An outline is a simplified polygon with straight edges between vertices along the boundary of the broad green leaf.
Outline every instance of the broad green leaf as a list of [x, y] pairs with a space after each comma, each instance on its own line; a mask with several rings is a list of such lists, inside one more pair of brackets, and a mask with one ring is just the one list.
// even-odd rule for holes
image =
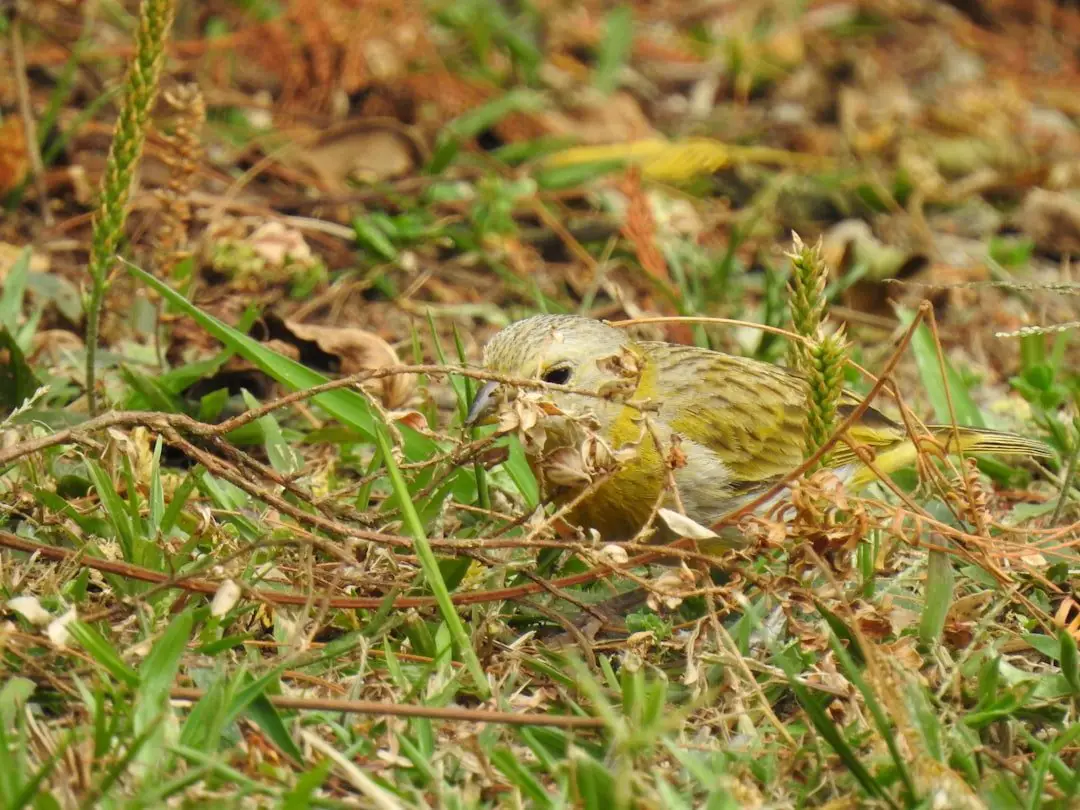
[[[248, 360], [277, 381], [295, 390], [305, 389], [327, 382], [325, 377], [288, 358], [279, 355], [248, 336], [239, 332], [200, 310], [167, 285], [139, 268], [129, 264], [129, 272], [161, 295], [173, 306], [191, 317], [210, 334], [232, 351]], [[348, 389], [339, 389], [318, 394], [311, 399], [335, 418], [358, 431], [369, 441], [374, 441], [375, 425], [380, 422], [364, 395]], [[397, 427], [402, 436], [404, 456], [409, 461], [422, 461], [440, 452], [438, 443], [403, 424]], [[459, 470], [452, 475], [455, 485], [453, 492], [455, 498], [463, 502], [471, 502], [475, 498], [474, 481], [470, 471]]]
[[923, 610], [919, 626], [919, 639], [928, 646], [938, 642], [943, 631], [948, 612], [953, 602], [954, 584], [955, 580], [951, 555], [942, 551], [931, 550], [929, 554]]

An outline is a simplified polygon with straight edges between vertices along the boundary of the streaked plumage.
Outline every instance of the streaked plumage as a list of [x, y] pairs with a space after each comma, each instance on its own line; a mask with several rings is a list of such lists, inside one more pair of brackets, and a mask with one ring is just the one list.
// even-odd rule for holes
[[[807, 396], [805, 381], [795, 373], [767, 363], [684, 345], [634, 341], [626, 331], [584, 317], [545, 315], [518, 321], [499, 332], [484, 350], [484, 364], [489, 370], [513, 376], [553, 381], [588, 392], [619, 392], [607, 399], [550, 390], [545, 394], [564, 412], [575, 415], [594, 414], [600, 426], [598, 433], [614, 449], [637, 448], [612, 476], [571, 515], [573, 522], [598, 530], [606, 539], [628, 539], [643, 525], [667, 481], [664, 460], [642, 418], [646, 414], [665, 451], [676, 437], [686, 464], [674, 470], [675, 483], [689, 518], [708, 526], [769, 487], [804, 461]], [[888, 473], [913, 462], [917, 451], [902, 427], [878, 411], [869, 408], [850, 432], [854, 440], [875, 449], [877, 465]], [[1048, 452], [1041, 443], [1011, 434], [961, 428], [960, 451], [1044, 456]], [[544, 478], [544, 460], [557, 448], [579, 444], [583, 436], [571, 421], [558, 416], [545, 419], [548, 437], [542, 453], [530, 459], [540, 478]], [[873, 476], [844, 444], [838, 446], [829, 463], [849, 486], [864, 486]], [[557, 502], [565, 502], [580, 491], [580, 487], [554, 486], [547, 493]], [[941, 443], [956, 451], [952, 428], [931, 428]], [[474, 415], [485, 406], [495, 387], [487, 385], [473, 408]], [[860, 400], [855, 394], [846, 394], [840, 410], [843, 418]]]

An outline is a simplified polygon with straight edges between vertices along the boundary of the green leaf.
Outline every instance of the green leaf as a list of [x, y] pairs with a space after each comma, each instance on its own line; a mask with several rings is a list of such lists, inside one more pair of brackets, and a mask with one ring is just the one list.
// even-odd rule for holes
[[865, 666], [866, 661], [864, 653], [857, 637], [851, 629], [837, 616], [823, 604], [815, 599], [814, 603], [815, 607], [825, 620], [837, 638], [847, 643], [846, 654], [850, 655], [854, 663], [860, 667]]
[[[231, 328], [217, 319], [204, 313], [167, 285], [134, 265], [128, 264], [129, 272], [164, 297], [171, 305], [191, 317], [210, 334], [232, 351], [255, 365], [277, 381], [295, 390], [313, 387], [327, 381], [323, 376], [290, 359], [277, 354], [251, 338]], [[374, 413], [365, 396], [351, 390], [339, 389], [318, 394], [312, 400], [335, 418], [359, 432], [369, 441], [374, 441], [375, 425], [382, 422]], [[410, 461], [421, 461], [440, 452], [438, 443], [403, 424], [397, 427], [403, 438], [403, 448], [406, 459]], [[475, 496], [471, 471], [458, 470], [454, 475], [454, 497], [463, 502], [472, 502]]]
[[32, 295], [34, 303], [43, 307], [49, 303], [53, 304], [62, 316], [72, 323], [80, 323], [83, 313], [82, 302], [78, 290], [75, 285], [61, 274], [54, 272], [36, 272], [32, 271], [29, 275], [27, 281], [27, 289]]
[[791, 657], [787, 655], [777, 655], [773, 657], [780, 663], [788, 678], [788, 684], [816, 730], [826, 740], [868, 795], [885, 801], [892, 807], [896, 806], [858, 758], [854, 751], [832, 719], [825, 711], [817, 699], [801, 682]]
[[977, 687], [978, 702], [977, 709], [990, 705], [996, 700], [999, 694], [999, 687], [1001, 680], [1001, 657], [996, 654], [988, 654], [979, 671]]
[[516, 436], [509, 436], [508, 443], [509, 457], [503, 465], [521, 496], [525, 499], [526, 505], [530, 510], [535, 509], [539, 504], [540, 498], [539, 485], [530, 467], [523, 447]]
[[[286, 442], [279, 424], [277, 420], [271, 412], [259, 417], [257, 421], [263, 434], [264, 446], [273, 469], [286, 477], [291, 476], [303, 468], [303, 457]], [[259, 408], [261, 403], [245, 389], [241, 394], [248, 408], [253, 410]]]
[[87, 459], [87, 469], [101, 503], [120, 544], [122, 554], [126, 561], [139, 565], [143, 564], [140, 548], [141, 544], [136, 528], [132, 525], [129, 512], [126, 505], [115, 489], [108, 473], [94, 459]]
[[285, 795], [284, 800], [280, 806], [282, 810], [307, 810], [313, 806], [312, 800], [317, 789], [323, 785], [333, 764], [331, 760], [324, 759], [311, 769], [302, 773], [297, 780], [293, 788]]
[[523, 794], [531, 806], [542, 808], [550, 808], [555, 806], [554, 802], [538, 779], [533, 775], [521, 760], [517, 754], [504, 746], [500, 746], [490, 753], [491, 763], [506, 776], [509, 782]]
[[154, 410], [169, 413], [183, 413], [182, 403], [179, 397], [171, 392], [156, 379], [139, 373], [122, 364], [119, 369], [121, 375], [132, 389], [142, 398], [143, 402], [136, 403], [140, 409]]
[[21, 314], [29, 273], [31, 257], [31, 248], [26, 246], [8, 270], [3, 279], [2, 293], [0, 293], [0, 327], [13, 335], [17, 332], [19, 315]]
[[227, 388], [219, 388], [204, 395], [200, 398], [196, 417], [199, 421], [210, 423], [217, 421], [229, 399], [230, 394]]
[[619, 75], [629, 58], [633, 41], [634, 20], [631, 6], [621, 5], [612, 10], [607, 16], [604, 35], [599, 47], [593, 81], [594, 86], [605, 95], [611, 94], [619, 85]]
[[166, 537], [170, 534], [179, 518], [187, 501], [197, 484], [199, 469], [188, 473], [180, 485], [174, 490], [172, 498], [164, 512], [158, 528], [162, 536]]
[[389, 439], [381, 425], [376, 428], [375, 438], [407, 529], [413, 539], [424, 577], [433, 594], [453, 639], [474, 681], [475, 688], [485, 697], [489, 694], [487, 679], [468, 635], [452, 601], [439, 567], [400, 469], [394, 459]]
[[139, 670], [140, 683], [138, 697], [135, 704], [134, 725], [137, 734], [159, 721], [162, 714], [167, 708], [169, 695], [174, 683], [179, 664], [192, 631], [194, 620], [194, 608], [189, 607], [169, 622], [163, 634], [154, 644]]
[[375, 224], [370, 217], [360, 216], [354, 218], [352, 223], [354, 232], [359, 243], [380, 258], [387, 261], [396, 261], [399, 255], [396, 248], [384, 231]]
[[633, 726], [640, 726], [642, 722], [645, 685], [645, 675], [643, 667], [639, 666], [622, 668], [619, 679], [621, 688], [622, 703], [623, 713]]
[[946, 619], [953, 600], [954, 586], [954, 575], [951, 555], [943, 551], [931, 550], [928, 556], [928, 563], [925, 593], [925, 600], [919, 626], [919, 637], [922, 644], [933, 645], [940, 640]]
[[16, 720], [23, 710], [23, 708], [36, 688], [34, 681], [21, 677], [15, 676], [9, 678], [0, 688], [0, 724], [6, 729], [15, 729]]
[[228, 721], [227, 706], [231, 696], [230, 687], [237, 679], [230, 681], [223, 677], [217, 677], [205, 691], [204, 695], [191, 707], [181, 729], [179, 740], [180, 744], [211, 752], [218, 750], [222, 733]]
[[942, 720], [935, 712], [931, 701], [924, 688], [918, 682], [908, 682], [904, 684], [903, 699], [916, 723], [930, 756], [939, 762], [945, 763], [945, 752], [942, 740]]
[[968, 727], [974, 729], [981, 729], [1000, 720], [1006, 719], [1016, 714], [1024, 707], [1034, 691], [1035, 684], [1029, 682], [1013, 688], [999, 695], [984, 708], [978, 711], [974, 711], [964, 716], [962, 722]]
[[539, 189], [551, 191], [578, 187], [624, 169], [628, 165], [628, 161], [624, 159], [608, 159], [547, 168], [539, 168], [532, 173]]
[[[63, 758], [74, 737], [74, 731], [69, 731], [53, 749], [47, 758], [15, 795], [0, 796], [6, 799], [6, 810], [19, 810], [24, 807], [33, 799], [37, 801], [35, 795], [46, 781], [58, 762]], [[0, 735], [0, 742], [4, 742], [3, 737]], [[5, 749], [5, 758], [9, 755]]]
[[248, 706], [245, 713], [250, 720], [255, 723], [280, 750], [297, 761], [302, 762], [304, 758], [303, 753], [292, 738], [287, 729], [279, 711], [264, 693], [254, 699]]
[[91, 656], [94, 660], [116, 678], [132, 688], [138, 687], [140, 680], [139, 674], [123, 660], [110, 643], [91, 626], [80, 621], [74, 621], [66, 626], [70, 634]]
[[471, 139], [494, 126], [510, 115], [516, 113], [533, 113], [542, 111], [547, 104], [543, 95], [535, 91], [527, 89], [514, 89], [464, 113], [445, 126], [444, 131], [462, 140]]
[[397, 734], [397, 739], [403, 754], [411, 763], [417, 772], [416, 781], [424, 788], [438, 782], [438, 775], [432, 767], [430, 754], [425, 753], [407, 734]]
[[452, 121], [444, 127], [437, 140], [433, 153], [433, 157], [427, 168], [427, 173], [433, 175], [441, 173], [457, 155], [462, 144], [496, 125], [510, 114], [522, 112], [537, 112], [543, 109], [545, 105], [544, 97], [535, 91], [524, 89], [514, 89], [480, 106], [470, 110]]
[[574, 773], [573, 783], [576, 789], [575, 806], [589, 810], [608, 810], [617, 806], [615, 784], [614, 778], [609, 767], [583, 752], [575, 752], [572, 762]]
[[918, 797], [915, 785], [907, 766], [907, 761], [900, 751], [897, 742], [897, 735], [889, 722], [886, 714], [873, 690], [863, 676], [858, 666], [836, 633], [829, 635], [830, 646], [837, 658], [846, 677], [862, 694], [873, 719], [880, 738], [884, 740], [907, 792], [909, 804], [915, 802]]
[[19, 408], [34, 395], [41, 385], [25, 358], [24, 354], [13, 334], [7, 327], [0, 327], [0, 356], [4, 360], [0, 364], [0, 414], [6, 415]]
[[1076, 695], [1080, 695], [1080, 662], [1078, 658], [1077, 644], [1072, 635], [1065, 629], [1059, 629], [1058, 638], [1060, 646], [1061, 664], [1062, 673]]
[[[952, 412], [949, 406], [950, 398], [955, 411], [956, 423], [961, 426], [986, 427], [981, 413], [960, 376], [943, 356], [939, 361], [938, 348], [933, 335], [926, 323], [920, 323], [913, 336], [911, 344], [915, 357], [921, 380], [932, 405], [936, 420], [943, 424], [952, 424]], [[908, 309], [897, 307], [897, 314], [902, 324], [907, 328], [914, 319], [914, 313]], [[942, 376], [942, 366], [946, 372]]]
[[1053, 637], [1042, 634], [1024, 634], [1020, 637], [1032, 647], [1039, 652], [1055, 661], [1061, 661], [1061, 650], [1060, 641]]

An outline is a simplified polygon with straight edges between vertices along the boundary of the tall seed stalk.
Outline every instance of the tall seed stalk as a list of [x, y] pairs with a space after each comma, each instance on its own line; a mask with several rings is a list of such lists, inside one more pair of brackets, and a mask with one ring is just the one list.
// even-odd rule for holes
[[151, 112], [158, 92], [165, 45], [175, 13], [175, 0], [142, 0], [134, 56], [126, 78], [123, 97], [103, 177], [98, 208], [94, 216], [89, 271], [91, 286], [85, 305], [87, 314], [86, 343], [86, 386], [90, 416], [97, 414], [96, 353], [101, 315], [110, 274], [126, 220], [133, 177], [142, 153]]
[[[842, 329], [828, 334], [825, 329], [827, 303], [825, 293], [829, 272], [822, 253], [821, 243], [809, 247], [794, 233], [794, 249], [788, 255], [792, 263], [792, 273], [789, 288], [789, 304], [794, 331], [807, 340], [791, 343], [789, 347], [789, 364], [805, 375], [808, 383], [808, 410], [805, 453], [809, 456], [828, 440], [835, 425], [844, 382], [844, 370], [848, 353], [848, 344]], [[827, 457], [819, 461], [819, 467], [826, 463]]]

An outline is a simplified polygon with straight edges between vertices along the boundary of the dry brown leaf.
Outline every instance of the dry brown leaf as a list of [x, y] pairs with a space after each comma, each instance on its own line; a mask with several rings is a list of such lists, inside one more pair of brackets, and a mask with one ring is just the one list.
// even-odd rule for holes
[[558, 486], [575, 487], [586, 486], [591, 483], [594, 471], [589, 469], [578, 448], [568, 447], [561, 447], [544, 457], [542, 465], [543, 478], [546, 482]]
[[1032, 190], [1025, 198], [1016, 217], [1016, 223], [1041, 251], [1058, 255], [1080, 254], [1080, 199], [1067, 194], [1037, 188]]
[[617, 92], [608, 97], [598, 97], [590, 103], [584, 102], [570, 112], [552, 111], [539, 116], [541, 122], [553, 135], [571, 137], [582, 144], [598, 144], [619, 143], [656, 137], [656, 131], [646, 117], [636, 99], [627, 92]]
[[386, 415], [393, 423], [406, 426], [424, 435], [437, 438], [437, 434], [431, 430], [426, 416], [422, 413], [414, 409], [400, 410], [391, 411]]
[[877, 280], [908, 277], [926, 266], [929, 260], [924, 253], [885, 243], [876, 236], [867, 222], [860, 220], [850, 219], [837, 223], [823, 235], [823, 255], [827, 263], [839, 273], [848, 272], [854, 265], [865, 265], [869, 268], [865, 278]]
[[348, 189], [350, 180], [374, 182], [406, 176], [414, 170], [417, 164], [417, 151], [412, 141], [401, 132], [367, 121], [358, 121], [320, 136], [312, 144], [294, 153], [291, 159], [313, 172], [327, 191], [342, 192]]
[[731, 165], [752, 164], [808, 169], [820, 169], [830, 164], [827, 159], [767, 147], [734, 145], [703, 137], [691, 137], [670, 141], [663, 138], [653, 137], [622, 143], [571, 147], [554, 153], [544, 158], [542, 165], [550, 168], [574, 166], [593, 162], [617, 160], [640, 167], [642, 179], [663, 182], [686, 182], [696, 177], [709, 175]]
[[[313, 342], [323, 351], [338, 358], [341, 363], [341, 373], [345, 375], [355, 374], [361, 371], [394, 367], [401, 364], [393, 348], [383, 339], [372, 333], [356, 327], [343, 327], [307, 324], [287, 320], [283, 323], [297, 338]], [[385, 406], [392, 409], [404, 405], [416, 386], [415, 375], [393, 374], [364, 384], [364, 387], [377, 394]]]
[[918, 649], [918, 642], [915, 636], [909, 635], [898, 638], [895, 642], [880, 645], [881, 652], [892, 660], [897, 662], [915, 678], [920, 679], [918, 674], [923, 664], [923, 658]]
[[45, 363], [51, 365], [59, 365], [65, 356], [75, 356], [86, 349], [81, 337], [75, 333], [64, 329], [50, 329], [36, 332], [32, 339], [32, 347], [28, 359], [33, 364]]
[[659, 612], [662, 607], [668, 610], [675, 610], [682, 603], [684, 594], [695, 586], [695, 579], [693, 573], [684, 564], [679, 567], [664, 571], [661, 575], [650, 584], [647, 603], [652, 610]]
[[[4, 280], [11, 268], [24, 252], [24, 247], [0, 241], [0, 283]], [[31, 251], [29, 271], [37, 273], [43, 273], [48, 272], [50, 266], [49, 255]]]
[[1080, 604], [1069, 595], [1060, 604], [1054, 615], [1054, 622], [1056, 626], [1065, 630], [1075, 637], [1080, 637]]
[[968, 594], [955, 600], [950, 607], [948, 613], [948, 619], [959, 622], [975, 620], [980, 618], [995, 596], [989, 589]]
[[29, 155], [26, 142], [24, 125], [20, 117], [12, 115], [4, 118], [0, 125], [0, 195], [4, 195], [18, 187], [25, 181], [30, 168]]
[[282, 266], [289, 260], [301, 263], [311, 261], [313, 253], [299, 230], [291, 228], [276, 220], [271, 220], [259, 226], [246, 241], [258, 256], [272, 266]]

